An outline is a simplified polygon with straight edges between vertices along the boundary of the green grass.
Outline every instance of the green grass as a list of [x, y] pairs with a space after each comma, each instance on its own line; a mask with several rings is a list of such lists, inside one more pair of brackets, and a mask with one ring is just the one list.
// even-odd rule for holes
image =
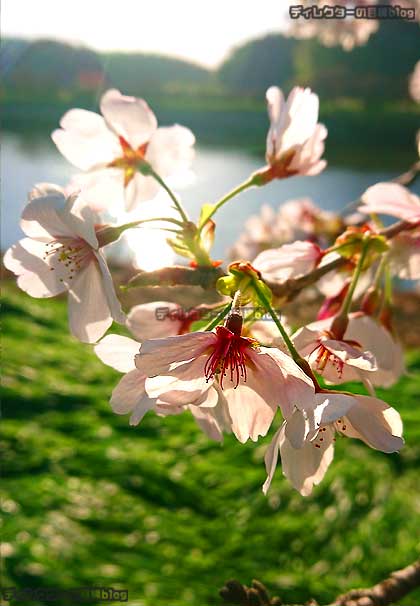
[[[419, 380], [411, 376], [381, 395], [398, 408], [404, 418], [406, 445], [400, 455], [387, 455], [370, 450], [360, 442], [338, 439], [335, 462], [311, 498], [303, 499], [278, 472], [268, 499], [260, 493], [264, 479], [263, 454], [269, 439], [243, 446], [229, 436], [221, 446], [207, 440], [187, 414], [162, 420], [150, 412], [138, 428], [130, 428], [126, 417], [115, 416], [109, 408], [108, 398], [120, 375], [99, 362], [89, 347], [78, 343], [68, 334], [65, 302], [30, 299], [7, 281], [3, 296], [3, 388], [4, 418], [2, 426], [2, 506], [5, 522], [2, 539], [13, 546], [5, 551], [2, 580], [4, 586], [69, 588], [98, 584], [129, 589], [129, 604], [140, 606], [205, 606], [220, 603], [217, 590], [232, 576], [247, 584], [256, 577], [287, 603], [303, 603], [312, 595], [323, 605], [347, 589], [375, 583], [389, 573], [419, 557], [420, 496], [418, 490], [420, 438]], [[412, 375], [420, 366], [420, 354], [412, 351], [407, 358]], [[404, 599], [407, 605], [420, 602], [420, 591]]]

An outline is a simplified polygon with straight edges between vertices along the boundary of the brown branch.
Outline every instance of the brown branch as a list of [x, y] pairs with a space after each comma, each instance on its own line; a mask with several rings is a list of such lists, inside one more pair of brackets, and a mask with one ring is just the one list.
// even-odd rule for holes
[[[224, 275], [220, 267], [205, 267], [193, 268], [182, 266], [173, 266], [149, 272], [142, 271], [130, 280], [125, 288], [160, 286], [174, 286], [178, 285], [193, 286], [201, 286], [204, 290], [214, 288], [218, 278]], [[323, 266], [319, 267], [300, 277], [288, 279], [281, 283], [276, 283], [266, 280], [265, 281], [272, 291], [275, 297], [289, 301], [293, 299], [304, 289], [314, 284], [322, 277], [331, 271], [338, 269], [346, 265], [349, 261], [342, 256]], [[419, 225], [405, 221], [401, 221], [379, 231], [379, 234], [391, 239], [401, 232], [411, 230]]]
[[[353, 590], [338, 597], [330, 606], [391, 606], [413, 590], [420, 586], [420, 559], [405, 568], [391, 573], [389, 577], [370, 588]], [[261, 582], [253, 580], [250, 588], [236, 580], [231, 580], [226, 582], [225, 586], [220, 590], [219, 594], [226, 604], [242, 606], [279, 606], [283, 603], [279, 597], [270, 598], [267, 590]], [[309, 606], [317, 606], [317, 602], [312, 599], [305, 603]]]
[[393, 604], [401, 599], [415, 588], [420, 587], [420, 559], [405, 568], [391, 573], [389, 577], [371, 588], [357, 590], [353, 590], [343, 595], [338, 597], [332, 606], [388, 606]]
[[340, 257], [323, 266], [319, 267], [304, 275], [298, 278], [292, 278], [280, 283], [276, 283], [266, 280], [264, 280], [277, 298], [284, 298], [289, 301], [296, 297], [303, 289], [316, 283], [318, 280], [329, 272], [344, 266], [349, 261], [343, 257]]
[[[344, 266], [348, 263], [347, 259], [340, 257], [323, 266], [319, 267], [304, 275], [298, 278], [293, 278], [280, 283], [276, 283], [265, 280], [266, 284], [270, 287], [275, 297], [282, 298], [290, 301], [296, 297], [303, 289], [316, 283], [318, 280], [329, 272]], [[390, 226], [377, 232], [388, 239], [391, 239], [403, 231], [408, 231], [418, 226], [418, 224], [404, 221], [399, 221]]]
[[393, 181], [402, 185], [407, 186], [413, 183], [418, 177], [420, 173], [420, 161], [417, 161], [405, 172], [393, 179]]

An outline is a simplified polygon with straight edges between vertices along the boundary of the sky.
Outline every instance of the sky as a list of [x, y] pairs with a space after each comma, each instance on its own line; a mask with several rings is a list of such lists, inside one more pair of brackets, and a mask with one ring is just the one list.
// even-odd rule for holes
[[3, 36], [18, 36], [29, 38], [48, 37], [86, 45], [99, 50], [116, 50], [154, 52], [175, 56], [213, 67], [222, 61], [231, 48], [247, 40], [285, 28], [288, 0], [186, 0], [2, 0], [2, 17], [1, 30]]

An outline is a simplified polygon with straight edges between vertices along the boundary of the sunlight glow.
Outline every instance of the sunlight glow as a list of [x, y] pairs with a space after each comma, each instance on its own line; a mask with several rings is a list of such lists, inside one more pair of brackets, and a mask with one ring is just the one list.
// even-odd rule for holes
[[[172, 226], [172, 224], [160, 222], [154, 222], [145, 226], [128, 230], [124, 233], [123, 240], [125, 247], [128, 248], [128, 254], [135, 268], [150, 271], [174, 264], [176, 256], [173, 250], [166, 242], [167, 238], [173, 235], [172, 232], [165, 231], [161, 228]], [[160, 193], [155, 199], [141, 204], [138, 210], [128, 214], [124, 212], [119, 214], [115, 218], [116, 224], [123, 224], [127, 222], [142, 219], [151, 218], [156, 216], [177, 217], [176, 212], [172, 209], [169, 197], [165, 193]]]

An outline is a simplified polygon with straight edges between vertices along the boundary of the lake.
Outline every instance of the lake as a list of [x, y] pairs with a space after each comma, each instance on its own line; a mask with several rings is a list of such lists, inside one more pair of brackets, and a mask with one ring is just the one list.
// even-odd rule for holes
[[[390, 180], [401, 171], [369, 169], [364, 170], [330, 165], [321, 175], [314, 177], [294, 177], [245, 192], [227, 204], [217, 215], [216, 241], [214, 247], [213, 258], [223, 258], [227, 250], [237, 238], [247, 217], [256, 213], [263, 203], [276, 207], [288, 200], [303, 197], [310, 197], [323, 209], [339, 211], [350, 201], [356, 199], [369, 186], [379, 181]], [[4, 133], [2, 143], [1, 183], [2, 203], [2, 251], [7, 248], [23, 235], [19, 227], [19, 216], [26, 202], [28, 192], [36, 182], [52, 182], [63, 186], [76, 171], [59, 153], [47, 135], [26, 137], [21, 134]], [[264, 164], [262, 159], [240, 150], [227, 150], [215, 147], [198, 147], [193, 167], [196, 177], [193, 183], [187, 188], [180, 190], [181, 198], [190, 215], [195, 219], [198, 215], [201, 204], [205, 202], [214, 202]], [[171, 261], [171, 252], [166, 249], [163, 232], [141, 230], [141, 237], [135, 236], [140, 243], [137, 252], [137, 264], [149, 270]], [[118, 254], [124, 256], [127, 252], [120, 248]], [[413, 189], [420, 194], [420, 185]]]

